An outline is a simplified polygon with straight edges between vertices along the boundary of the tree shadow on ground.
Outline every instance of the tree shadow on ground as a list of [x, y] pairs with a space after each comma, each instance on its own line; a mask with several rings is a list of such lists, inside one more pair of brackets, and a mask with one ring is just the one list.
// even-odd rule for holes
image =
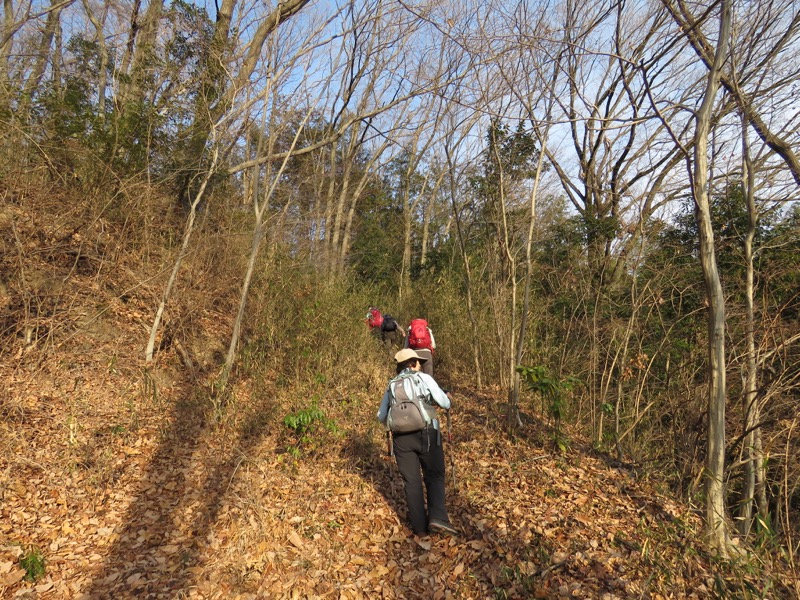
[[252, 407], [238, 427], [235, 436], [225, 444], [226, 452], [209, 452], [209, 448], [219, 448], [218, 440], [212, 439], [218, 431], [218, 424], [208, 402], [191, 399], [196, 390], [187, 386], [187, 391], [175, 404], [169, 419], [170, 426], [163, 432], [159, 445], [131, 494], [135, 496], [123, 520], [124, 525], [109, 548], [102, 566], [84, 593], [90, 598], [153, 598], [172, 597], [185, 593], [193, 587], [205, 548], [227, 494], [230, 483], [244, 455], [262, 439], [263, 421], [270, 419], [276, 408], [264, 400]]
[[375, 490], [380, 493], [403, 524], [407, 513], [402, 482], [399, 478], [399, 471], [396, 476], [392, 475], [398, 470], [393, 457], [388, 457], [388, 447], [385, 443], [382, 447], [375, 443], [369, 432], [349, 432], [342, 447], [341, 453], [349, 462], [354, 471], [358, 473], [360, 477], [372, 485]]
[[[520, 575], [517, 563], [537, 561], [543, 552], [538, 543], [532, 544], [513, 532], [500, 530], [487, 525], [492, 516], [482, 507], [470, 500], [457, 476], [455, 486], [452, 477], [455, 467], [448, 453], [454, 451], [454, 442], [446, 443], [447, 485], [447, 497], [448, 511], [454, 524], [461, 532], [459, 536], [433, 535], [416, 539], [407, 524], [407, 514], [402, 479], [394, 462], [388, 459], [386, 447], [375, 443], [371, 432], [351, 433], [342, 448], [342, 455], [348, 459], [360, 476], [382, 495], [403, 526], [409, 541], [387, 544], [387, 563], [394, 562], [403, 565], [403, 581], [397, 581], [386, 597], [407, 598], [443, 598], [441, 584], [456, 597], [474, 596], [476, 584], [491, 597], [504, 598], [533, 597], [536, 582], [533, 577]], [[455, 559], [447, 571], [431, 574], [429, 562], [432, 553]], [[458, 575], [447, 579], [460, 562], [465, 576], [459, 580]], [[418, 570], [417, 576], [408, 579], [408, 573]], [[431, 587], [431, 581], [435, 578], [438, 585]]]

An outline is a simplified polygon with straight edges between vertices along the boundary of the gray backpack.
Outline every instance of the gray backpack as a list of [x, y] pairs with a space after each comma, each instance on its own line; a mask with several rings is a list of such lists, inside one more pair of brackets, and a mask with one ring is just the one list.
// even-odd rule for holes
[[435, 408], [427, 405], [422, 397], [410, 398], [404, 388], [404, 380], [410, 377], [415, 377], [415, 374], [406, 374], [391, 380], [390, 385], [390, 396], [388, 413], [386, 423], [389, 430], [395, 433], [408, 433], [422, 430], [428, 426], [432, 419], [428, 411], [435, 412]]

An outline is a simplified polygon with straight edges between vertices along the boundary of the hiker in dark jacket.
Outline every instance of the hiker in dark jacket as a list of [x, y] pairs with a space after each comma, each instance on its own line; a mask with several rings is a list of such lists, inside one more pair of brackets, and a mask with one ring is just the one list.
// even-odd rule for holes
[[381, 335], [384, 346], [388, 352], [392, 352], [395, 347], [402, 346], [406, 335], [405, 331], [391, 315], [385, 314], [381, 326]]
[[[445, 459], [442, 444], [442, 437], [436, 412], [437, 407], [450, 409], [450, 399], [433, 378], [421, 372], [424, 361], [413, 349], [404, 349], [396, 353], [397, 376], [391, 380], [384, 394], [377, 416], [379, 421], [389, 428], [389, 411], [394, 385], [401, 385], [407, 398], [424, 398], [427, 426], [420, 430], [407, 433], [393, 433], [393, 449], [397, 464], [403, 479], [410, 523], [414, 534], [421, 535], [431, 532], [457, 534], [457, 530], [450, 524], [445, 505]], [[426, 508], [425, 496], [427, 496], [427, 515]], [[425, 495], [423, 491], [423, 479], [425, 486]]]

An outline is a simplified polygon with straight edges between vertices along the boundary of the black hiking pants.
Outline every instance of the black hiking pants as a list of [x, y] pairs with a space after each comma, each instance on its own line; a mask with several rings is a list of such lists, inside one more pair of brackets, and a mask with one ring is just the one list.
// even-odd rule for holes
[[[403, 479], [410, 523], [415, 534], [423, 535], [428, 532], [428, 523], [432, 521], [448, 524], [449, 520], [445, 505], [445, 460], [439, 432], [431, 426], [421, 431], [404, 434], [394, 434], [394, 451], [398, 467]], [[427, 495], [427, 515], [423, 490], [423, 478]]]

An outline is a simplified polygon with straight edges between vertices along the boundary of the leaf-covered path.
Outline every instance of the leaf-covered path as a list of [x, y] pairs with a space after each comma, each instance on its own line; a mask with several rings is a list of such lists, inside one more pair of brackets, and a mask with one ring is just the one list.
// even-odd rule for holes
[[[239, 410], [221, 427], [186, 385], [169, 385], [135, 369], [109, 368], [99, 356], [71, 369], [6, 372], [6, 394], [3, 401], [0, 527], [0, 598], [42, 598], [700, 598], [714, 595], [710, 564], [698, 549], [695, 517], [628, 471], [614, 467], [576, 442], [565, 456], [551, 452], [545, 427], [532, 419], [521, 438], [508, 440], [494, 416], [495, 398], [454, 389], [453, 438], [448, 445], [448, 503], [453, 523], [464, 533], [457, 537], [413, 537], [405, 525], [402, 484], [373, 419], [378, 395], [329, 405], [327, 414], [339, 424], [339, 435], [318, 434], [314, 450], [296, 458], [285, 451], [289, 441], [280, 424], [285, 411], [276, 405], [249, 406], [246, 386], [238, 390]], [[28, 582], [19, 560], [35, 550], [45, 559], [45, 575]]]

